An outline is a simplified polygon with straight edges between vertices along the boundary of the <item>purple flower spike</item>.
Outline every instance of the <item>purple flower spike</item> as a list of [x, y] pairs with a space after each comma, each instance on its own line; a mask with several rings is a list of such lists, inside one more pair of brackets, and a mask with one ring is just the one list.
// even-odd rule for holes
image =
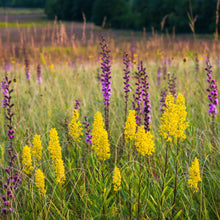
[[149, 91], [148, 93], [149, 87], [149, 83], [147, 82], [148, 78], [148, 76], [146, 73], [146, 68], [143, 67], [143, 62], [141, 61], [139, 67], [138, 65], [138, 70], [135, 74], [136, 84], [135, 82], [136, 87], [136, 91], [134, 95], [133, 94], [134, 100], [132, 103], [133, 104], [133, 108], [136, 112], [136, 122], [138, 126], [141, 126], [142, 122], [142, 115], [144, 118], [144, 122], [145, 130], [148, 131], [150, 130], [149, 123], [150, 125], [151, 118], [150, 114], [151, 108], [149, 96]]
[[171, 77], [169, 73], [168, 76], [168, 80], [169, 90], [171, 94], [175, 97], [177, 96], [176, 91], [176, 78], [174, 72]]
[[30, 75], [30, 63], [28, 58], [26, 56], [25, 61], [25, 72], [27, 80], [29, 81], [31, 76]]
[[101, 58], [101, 68], [102, 72], [101, 77], [102, 90], [104, 99], [105, 111], [105, 123], [106, 129], [109, 133], [109, 112], [110, 98], [112, 93], [111, 82], [111, 77], [112, 79], [111, 72], [111, 60], [112, 58], [110, 54], [111, 51], [110, 51], [107, 43], [104, 37], [102, 35], [100, 43], [102, 51], [100, 52]]
[[[17, 156], [18, 155], [14, 154], [13, 144], [13, 140], [15, 136], [15, 131], [13, 128], [13, 123], [12, 125], [14, 113], [12, 112], [14, 104], [12, 103], [11, 102], [11, 95], [14, 89], [10, 89], [10, 85], [12, 81], [8, 79], [8, 76], [6, 75], [2, 82], [2, 86], [4, 98], [3, 103], [3, 107], [5, 107], [5, 115], [7, 122], [8, 131], [7, 133], [9, 140], [9, 145], [7, 149], [7, 151], [9, 155], [9, 162], [8, 160], [9, 167], [4, 169], [7, 175], [7, 182], [3, 184], [4, 188], [7, 189], [7, 194], [1, 197], [3, 198], [4, 204], [5, 207], [2, 209], [3, 213], [8, 214], [7, 210], [10, 203], [9, 202], [10, 200], [13, 196], [11, 188], [12, 189], [14, 189], [14, 193], [17, 189], [17, 187], [16, 187], [19, 183], [18, 178], [19, 178], [17, 173], [15, 173], [14, 161], [13, 161]], [[11, 208], [9, 208], [9, 211], [14, 210]]]
[[86, 139], [85, 140], [86, 143], [90, 143], [92, 146], [92, 135], [90, 134], [91, 132], [90, 124], [91, 125], [88, 121], [88, 119], [86, 115], [84, 118], [85, 121], [83, 123], [85, 130]]
[[157, 78], [157, 85], [160, 85], [161, 84], [161, 80], [162, 72], [160, 67], [158, 67]]
[[218, 97], [217, 86], [215, 81], [212, 77], [212, 69], [211, 71], [212, 66], [207, 63], [207, 68], [204, 69], [207, 71], [207, 75], [208, 79], [207, 82], [209, 83], [209, 87], [205, 90], [208, 92], [209, 92], [208, 97], [210, 102], [209, 104], [209, 108], [208, 113], [212, 114], [212, 115], [214, 118], [217, 113]]
[[166, 106], [165, 102], [167, 94], [167, 89], [163, 89], [165, 90], [162, 90], [160, 95], [161, 97], [160, 104], [161, 102], [160, 109], [159, 110], [163, 112], [164, 112], [163, 106]]
[[127, 114], [127, 109], [129, 94], [130, 91], [131, 93], [131, 84], [129, 83], [130, 81], [130, 76], [131, 78], [130, 74], [131, 70], [130, 72], [130, 61], [127, 53], [124, 53], [123, 58], [123, 62], [124, 66], [125, 66], [123, 70], [124, 70], [124, 74], [123, 78], [124, 80], [123, 84], [124, 82], [124, 87], [123, 87], [125, 94], [125, 120], [126, 122]]
[[40, 64], [38, 64], [37, 69], [38, 85], [39, 84], [43, 83], [42, 82], [42, 79], [41, 68]]
[[80, 108], [81, 103], [80, 102], [77, 98], [75, 101], [75, 105], [74, 109], [79, 110]]

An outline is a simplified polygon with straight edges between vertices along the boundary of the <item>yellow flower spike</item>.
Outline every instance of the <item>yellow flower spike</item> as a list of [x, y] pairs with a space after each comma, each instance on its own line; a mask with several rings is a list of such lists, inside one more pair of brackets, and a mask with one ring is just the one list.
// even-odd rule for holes
[[22, 156], [22, 165], [24, 165], [24, 171], [27, 175], [31, 175], [33, 170], [34, 169], [32, 165], [31, 152], [31, 148], [26, 145], [23, 147]]
[[174, 97], [169, 93], [166, 98], [166, 103], [165, 101], [166, 106], [162, 106], [164, 111], [161, 118], [161, 123], [159, 132], [164, 138], [167, 142], [171, 142], [173, 137], [175, 141], [179, 138], [181, 139], [179, 140], [183, 140], [186, 138], [185, 134], [185, 130], [188, 126], [188, 122], [185, 122], [186, 120], [187, 115], [184, 97], [180, 94], [178, 94], [176, 103], [175, 105], [174, 98]]
[[58, 134], [55, 128], [51, 128], [50, 133], [50, 139], [48, 148], [50, 156], [50, 157], [54, 162], [58, 159], [61, 159], [62, 158], [61, 151], [61, 146], [60, 146]]
[[45, 178], [43, 172], [39, 169], [37, 169], [35, 175], [35, 182], [36, 186], [40, 192], [40, 193], [44, 194], [46, 193], [45, 184]]
[[57, 159], [55, 162], [55, 168], [56, 178], [56, 182], [60, 184], [63, 184], [66, 179], [65, 176], [65, 171], [63, 161], [62, 159]]
[[92, 149], [95, 150], [96, 153], [99, 160], [104, 162], [105, 160], [110, 158], [110, 146], [108, 138], [108, 134], [104, 127], [104, 124], [102, 116], [100, 112], [96, 112], [96, 113], [94, 117], [94, 122], [92, 132]]
[[120, 171], [118, 167], [115, 167], [113, 173], [113, 179], [114, 191], [118, 191], [121, 187], [121, 176]]
[[150, 131], [145, 132], [144, 126], [142, 125], [138, 130], [136, 134], [135, 141], [135, 145], [137, 149], [138, 152], [141, 153], [142, 156], [148, 155], [152, 155], [152, 154], [155, 150], [153, 136], [150, 132]]
[[129, 112], [126, 123], [125, 124], [124, 132], [125, 142], [130, 142], [135, 138], [137, 123], [136, 125], [135, 110], [129, 110]]
[[199, 161], [197, 157], [196, 156], [193, 162], [192, 161], [192, 166], [189, 168], [189, 172], [188, 187], [194, 191], [192, 192], [197, 192], [198, 190], [198, 182], [201, 182], [200, 172], [199, 165]]
[[33, 145], [32, 150], [32, 154], [36, 159], [38, 161], [41, 159], [42, 155], [42, 149], [41, 136], [36, 134], [35, 133], [32, 144]]
[[70, 124], [69, 125], [70, 130], [69, 131], [70, 136], [72, 137], [75, 143], [76, 143], [80, 142], [81, 138], [79, 138], [83, 135], [82, 130], [82, 125], [80, 121], [78, 121], [79, 115], [78, 110], [74, 109], [72, 115], [72, 119]]

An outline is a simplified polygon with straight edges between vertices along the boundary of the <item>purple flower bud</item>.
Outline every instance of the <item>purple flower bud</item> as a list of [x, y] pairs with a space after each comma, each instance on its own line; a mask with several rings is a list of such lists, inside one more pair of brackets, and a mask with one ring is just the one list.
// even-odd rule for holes
[[6, 200], [4, 203], [5, 206], [8, 206], [9, 204], [8, 200], [7, 202]]
[[9, 173], [9, 168], [5, 168], [5, 172]]
[[5, 208], [3, 208], [2, 211], [5, 215], [7, 213], [7, 209]]

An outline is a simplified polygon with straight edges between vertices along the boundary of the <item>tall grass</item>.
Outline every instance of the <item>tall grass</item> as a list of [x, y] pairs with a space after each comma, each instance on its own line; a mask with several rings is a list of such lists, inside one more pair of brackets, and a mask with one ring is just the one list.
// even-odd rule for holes
[[[112, 75], [112, 93], [110, 107], [110, 120], [109, 133], [111, 157], [104, 164], [100, 162], [89, 144], [84, 143], [85, 134], [77, 147], [71, 138], [67, 138], [66, 125], [65, 119], [70, 123], [76, 99], [80, 99], [81, 105], [79, 112], [81, 122], [86, 115], [92, 125], [94, 114], [99, 110], [104, 116], [104, 109], [99, 76], [101, 72], [98, 60], [98, 46], [78, 47], [69, 49], [60, 47], [43, 48], [29, 51], [31, 74], [30, 83], [26, 79], [23, 64], [23, 58], [11, 57], [14, 63], [8, 76], [13, 80], [14, 94], [12, 98], [15, 104], [16, 114], [13, 122], [16, 128], [15, 145], [18, 158], [17, 167], [21, 173], [22, 182], [13, 201], [14, 213], [7, 216], [8, 219], [137, 219], [140, 213], [140, 219], [171, 219], [173, 206], [173, 195], [175, 176], [175, 164], [178, 159], [177, 191], [176, 196], [174, 219], [220, 219], [220, 174], [219, 169], [220, 149], [219, 145], [220, 127], [220, 115], [216, 115], [215, 125], [216, 129], [216, 149], [212, 145], [211, 117], [208, 113], [208, 100], [206, 90], [207, 86], [204, 57], [204, 48], [198, 51], [200, 70], [196, 73], [194, 58], [187, 55], [188, 48], [186, 41], [183, 47], [177, 42], [167, 52], [160, 39], [155, 38], [148, 44], [136, 43], [136, 62], [133, 62], [131, 70], [131, 93], [135, 93], [135, 73], [138, 64], [141, 59], [149, 77], [152, 122], [151, 127], [155, 143], [155, 153], [150, 157], [141, 158], [132, 142], [130, 146], [132, 150], [131, 161], [127, 158], [129, 147], [123, 144], [124, 111], [125, 107], [123, 84], [123, 58], [119, 48], [129, 49], [129, 44], [123, 43], [118, 46], [111, 40], [110, 46], [113, 52]], [[157, 68], [163, 65], [164, 56], [173, 59], [171, 66], [167, 66], [168, 72], [176, 74], [177, 92], [183, 94], [186, 100], [189, 127], [186, 131], [186, 139], [179, 147], [179, 155], [176, 159], [176, 144], [170, 144], [168, 152], [168, 161], [165, 184], [163, 188], [166, 143], [159, 134], [160, 119], [161, 115], [159, 102], [161, 89], [168, 86], [167, 81], [161, 78], [161, 85], [157, 85]], [[48, 154], [49, 132], [51, 128], [57, 128], [61, 145], [65, 169], [66, 180], [64, 184], [56, 184], [54, 170]], [[34, 134], [41, 134], [43, 154], [40, 164], [34, 164], [33, 175], [27, 176], [23, 171], [21, 153], [24, 145], [31, 145]], [[8, 143], [3, 108], [0, 112], [1, 126], [0, 135], [1, 139], [0, 152], [0, 194], [2, 195], [4, 191], [3, 185], [6, 180], [4, 169], [7, 161], [6, 147]], [[188, 189], [187, 184], [191, 164], [195, 157], [199, 159], [202, 181], [199, 185], [199, 191], [195, 194]], [[35, 185], [34, 174], [39, 167], [45, 174], [46, 194], [41, 196]], [[122, 181], [120, 190], [115, 193], [112, 181], [112, 176], [115, 165], [120, 169]], [[217, 83], [220, 79], [220, 69], [215, 65], [217, 61], [216, 50], [212, 54], [210, 50], [210, 62], [214, 65], [213, 72]], [[42, 84], [38, 85], [37, 70], [37, 65], [40, 61], [42, 65]], [[132, 108], [133, 95], [129, 95], [128, 110]], [[5, 74], [2, 68], [2, 79]], [[182, 62], [185, 55], [186, 63]], [[0, 207], [4, 206], [1, 200]], [[181, 46], [181, 51], [176, 50]], [[53, 64], [53, 68], [49, 65]], [[185, 77], [187, 73], [187, 81]]]

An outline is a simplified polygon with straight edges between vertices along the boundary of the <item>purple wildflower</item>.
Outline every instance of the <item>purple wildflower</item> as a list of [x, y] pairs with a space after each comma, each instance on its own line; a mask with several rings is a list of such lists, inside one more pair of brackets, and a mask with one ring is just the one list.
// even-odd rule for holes
[[8, 86], [8, 82], [4, 79], [3, 78], [2, 83], [1, 89], [3, 90], [3, 95], [4, 97], [2, 101], [2, 106], [4, 109], [7, 105], [8, 106], [9, 93]]
[[76, 98], [75, 103], [74, 109], [79, 110], [80, 108], [80, 104], [81, 104], [79, 100], [77, 99]]
[[167, 66], [168, 62], [166, 56], [164, 59], [163, 73], [163, 79], [166, 80], [167, 70]]
[[111, 77], [111, 57], [110, 52], [111, 52], [108, 47], [108, 45], [104, 37], [102, 35], [100, 43], [102, 51], [100, 52], [101, 58], [101, 68], [102, 72], [101, 76], [102, 90], [104, 99], [105, 111], [105, 121], [106, 129], [109, 133], [109, 112], [110, 98], [112, 93], [111, 82], [112, 75]]
[[210, 93], [208, 95], [209, 101], [209, 109], [208, 113], [212, 114], [212, 115], [214, 118], [217, 113], [218, 98], [218, 94], [217, 87], [215, 80], [212, 77], [211, 72], [212, 74], [212, 66], [207, 63], [207, 68], [204, 69], [207, 71], [207, 78], [208, 76], [207, 82], [209, 83], [209, 87], [205, 90]]
[[176, 78], [174, 72], [171, 77], [169, 73], [168, 76], [168, 81], [169, 91], [175, 98], [177, 94], [176, 93]]
[[161, 79], [160, 79], [162, 74], [161, 69], [162, 68], [158, 67], [157, 76], [157, 85], [160, 85], [161, 83]]
[[[11, 103], [11, 94], [13, 91], [13, 89], [10, 89], [10, 85], [12, 81], [8, 79], [7, 75], [6, 75], [2, 82], [2, 89], [5, 91], [3, 92], [6, 102], [4, 107], [7, 107], [6, 112], [6, 118], [8, 121], [7, 128], [8, 126], [8, 132], [7, 132], [9, 139], [9, 146], [7, 150], [9, 155], [10, 160], [9, 161], [9, 167], [4, 169], [8, 177], [7, 176], [7, 181], [3, 186], [7, 189], [7, 193], [5, 196], [1, 196], [4, 201], [4, 206], [5, 206], [2, 210], [4, 214], [7, 214], [7, 207], [9, 206], [9, 202], [8, 201], [13, 197], [12, 190], [9, 189], [13, 189], [16, 190], [18, 185], [21, 180], [16, 172], [15, 174], [14, 171], [14, 166], [13, 168], [14, 163], [14, 159], [17, 158], [17, 155], [13, 153], [13, 142], [15, 131], [12, 124], [14, 114], [12, 111], [14, 104]], [[13, 209], [9, 207], [9, 211], [13, 212]]]
[[26, 56], [25, 61], [25, 72], [27, 80], [29, 81], [31, 76], [30, 75], [30, 63], [28, 58]]
[[131, 78], [130, 74], [131, 70], [130, 72], [130, 61], [127, 53], [124, 53], [123, 58], [123, 62], [124, 66], [125, 66], [123, 70], [124, 70], [124, 74], [123, 78], [124, 80], [123, 84], [124, 82], [124, 87], [123, 87], [125, 94], [125, 121], [127, 117], [127, 108], [128, 102], [129, 92], [131, 92], [131, 85], [129, 81], [130, 81], [130, 76]]
[[88, 121], [88, 119], [86, 115], [84, 118], [85, 121], [83, 123], [85, 130], [86, 128], [85, 133], [86, 137], [85, 141], [86, 143], [90, 143], [92, 146], [92, 138], [90, 125], [91, 125]]
[[[144, 111], [141, 110], [146, 108], [147, 94], [146, 89], [148, 89], [149, 86], [147, 82], [146, 68], [143, 67], [143, 63], [141, 60], [139, 67], [138, 65], [138, 70], [135, 74], [136, 84], [135, 82], [136, 87], [136, 90], [134, 96], [133, 94], [134, 100], [132, 103], [133, 104], [133, 108], [136, 112], [136, 122], [139, 127], [142, 123], [142, 119], [141, 117], [144, 112]], [[143, 108], [143, 101], [145, 107]]]
[[37, 74], [38, 80], [38, 84], [41, 84], [42, 82], [42, 80], [41, 67], [39, 63], [37, 66]]
[[167, 93], [167, 89], [163, 89], [161, 92], [160, 96], [161, 96], [160, 104], [161, 102], [160, 109], [159, 110], [163, 112], [164, 112], [163, 106], [166, 106], [165, 102], [166, 100]]

